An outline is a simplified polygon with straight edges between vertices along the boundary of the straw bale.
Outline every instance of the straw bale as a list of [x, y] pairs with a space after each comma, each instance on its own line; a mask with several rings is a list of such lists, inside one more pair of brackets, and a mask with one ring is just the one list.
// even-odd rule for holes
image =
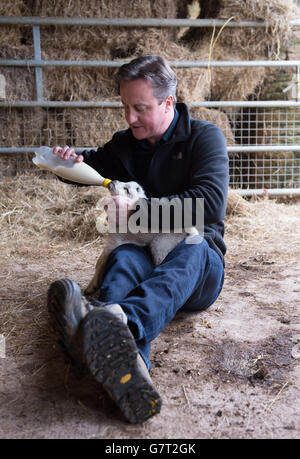
[[4, 147], [8, 145], [14, 147], [20, 146], [22, 142], [22, 124], [20, 121], [20, 113], [16, 110], [4, 108], [0, 110], [0, 124], [1, 128], [0, 135], [0, 145]]
[[[258, 0], [248, 0], [244, 2], [233, 0], [222, 0], [211, 2], [200, 0], [200, 13], [198, 17], [217, 18], [227, 20], [231, 17], [234, 21], [253, 20], [259, 20], [268, 21], [271, 25], [270, 29], [250, 28], [234, 29], [230, 28], [204, 29], [191, 28], [180, 41], [190, 48], [192, 52], [203, 57], [206, 50], [206, 60], [223, 60], [234, 61], [254, 59], [277, 58], [285, 51], [291, 38], [292, 31], [288, 23], [295, 11], [295, 0], [271, 0], [265, 3]], [[209, 73], [210, 95], [211, 100], [246, 100], [259, 89], [265, 77], [266, 68], [237, 68], [223, 67], [221, 68], [212, 68]]]
[[[8, 46], [17, 50], [21, 44], [24, 37], [24, 32], [25, 28], [23, 26], [15, 25], [0, 25], [0, 39], [1, 47], [4, 47]], [[28, 16], [29, 11], [26, 7], [23, 0], [6, 0], [0, 3], [0, 16]], [[2, 52], [0, 48], [0, 56], [3, 57], [1, 54]]]
[[171, 2], [168, 0], [157, 0], [153, 2], [142, 0], [133, 0], [129, 2], [126, 0], [85, 0], [84, 3], [80, 0], [72, 0], [58, 2], [51, 0], [23, 0], [29, 10], [31, 10], [32, 15], [44, 17], [50, 16], [67, 17], [83, 17], [116, 18], [133, 17], [131, 18], [156, 17], [175, 17], [176, 13], [176, 2]]
[[[23, 67], [12, 67], [0, 66], [0, 72], [5, 78], [5, 101], [33, 100], [36, 98], [35, 91], [35, 74], [33, 68]], [[6, 46], [1, 47], [0, 57], [4, 59], [24, 59], [28, 58], [28, 49], [26, 45], [21, 45], [17, 48]]]
[[[130, 17], [128, 18], [159, 17], [165, 18], [170, 17], [176, 17], [176, 2], [172, 2], [165, 0], [158, 0], [154, 2], [150, 2], [143, 0], [136, 0], [129, 2], [126, 0], [111, 0], [108, 2], [104, 0], [87, 0], [83, 3], [79, 0], [74, 0], [67, 2], [53, 2], [52, 0], [40, 1], [25, 0], [26, 4], [31, 10], [33, 15], [44, 17], [50, 16], [67, 17], [117, 18]], [[128, 43], [133, 30], [136, 35], [143, 35], [145, 30], [138, 28], [88, 27], [64, 26], [66, 27], [56, 26], [58, 27], [43, 28], [42, 35], [43, 42], [46, 48], [54, 48], [60, 52], [72, 48], [90, 52], [91, 57], [100, 53], [108, 53], [112, 46], [115, 47], [120, 44]], [[173, 35], [172, 29], [166, 28], [163, 32], [165, 39]], [[46, 45], [50, 42], [50, 46]]]
[[[291, 37], [291, 29], [288, 23], [295, 11], [295, 0], [268, 0], [266, 3], [259, 0], [253, 0], [242, 3], [238, 1], [234, 1], [234, 5], [228, 0], [222, 1], [224, 6], [220, 13], [220, 17], [227, 17], [229, 6], [231, 15], [235, 17], [235, 20], [241, 21], [244, 17], [250, 20], [262, 20], [269, 23], [269, 30], [260, 29], [256, 32], [250, 29], [247, 29], [242, 41], [241, 45], [247, 45], [252, 47], [252, 55], [259, 54], [259, 50], [261, 46], [265, 45], [266, 51], [266, 55], [270, 58], [277, 58], [282, 48], [286, 47]], [[228, 31], [223, 41], [229, 38], [229, 44], [234, 44], [235, 40], [239, 40], [237, 30], [230, 39]]]
[[27, 108], [23, 109], [23, 127], [22, 125], [23, 132], [24, 144], [28, 146], [35, 146], [41, 144], [41, 132], [45, 122], [46, 118], [46, 110], [40, 107], [36, 107], [34, 108]]
[[[41, 39], [43, 46], [43, 58], [48, 59], [104, 60], [117, 59], [131, 59], [139, 55], [149, 53], [158, 53], [171, 60], [187, 59], [191, 58], [189, 49], [174, 42], [175, 32], [173, 28], [131, 28], [60, 26], [41, 27]], [[37, 2], [26, 1], [27, 7], [31, 8], [33, 15], [44, 16], [51, 16], [78, 17], [82, 16], [115, 18], [130, 17], [134, 18], [143, 17], [176, 17], [176, 2], [161, 0], [154, 2], [146, 2], [142, 0], [128, 2], [124, 0], [109, 2], [89, 0], [83, 4], [78, 0], [66, 4], [49, 1]], [[92, 100], [115, 96], [117, 95], [117, 89], [114, 82], [115, 69], [53, 68], [43, 70], [44, 76], [45, 98], [49, 100]], [[178, 73], [180, 82], [178, 89], [179, 99], [186, 101], [198, 100], [208, 95], [209, 89], [202, 76], [207, 72], [202, 69], [179, 69]]]
[[[256, 92], [264, 80], [266, 72], [265, 67], [255, 67], [251, 68], [235, 67], [215, 67], [211, 69], [211, 100], [246, 100]], [[216, 44], [212, 57], [215, 60], [236, 61], [243, 60], [247, 60], [247, 56], [242, 52], [237, 52], [228, 47], [226, 47], [222, 44]]]
[[65, 109], [54, 108], [56, 109], [47, 109], [46, 114], [45, 121], [42, 127], [41, 137], [41, 141], [40, 145], [73, 145], [73, 127], [71, 121], [70, 112]]
[[[116, 131], [128, 128], [122, 109], [112, 108], [114, 109], [72, 109], [71, 113], [72, 121], [72, 128], [73, 138], [70, 144], [80, 147], [101, 145], [110, 140], [112, 136]], [[229, 145], [234, 145], [235, 141], [228, 117], [225, 113], [219, 110], [209, 109], [202, 107], [193, 107], [189, 110], [194, 118], [211, 122], [215, 124], [222, 130]], [[53, 144], [53, 138], [48, 138], [47, 144]], [[55, 129], [52, 134], [55, 135]]]
[[[97, 55], [92, 55], [87, 51], [70, 48], [65, 48], [62, 59], [105, 60], [124, 58], [129, 60], [140, 55], [149, 53], [161, 55], [170, 61], [181, 60], [195, 60], [201, 58], [200, 53], [194, 54], [185, 46], [179, 45], [166, 39], [164, 30], [155, 28], [148, 29], [132, 29], [110, 35], [111, 44], [108, 48], [98, 47]], [[77, 68], [50, 68], [44, 70], [44, 88], [45, 98], [49, 100], [97, 100], [119, 96], [115, 82], [116, 69], [106, 68]], [[207, 77], [208, 73], [207, 69], [199, 68], [175, 69], [178, 77], [178, 101], [190, 102], [207, 98], [210, 93], [210, 84]], [[47, 50], [47, 59], [53, 58]], [[56, 85], [58, 80], [60, 84]]]
[[257, 89], [261, 84], [264, 78], [265, 73], [265, 69], [262, 67], [254, 69], [255, 68], [229, 68], [227, 67], [222, 69], [218, 68], [213, 69], [212, 73], [211, 94], [211, 99], [214, 100], [231, 101], [248, 100], [251, 96], [255, 95]]
[[40, 145], [71, 145], [75, 147], [93, 147], [102, 145], [111, 139], [112, 135], [117, 131], [128, 127], [121, 108], [87, 108], [77, 109], [70, 108], [66, 109], [48, 109], [45, 118], [42, 128]]
[[[103, 100], [117, 95], [117, 89], [114, 76], [116, 70], [110, 69], [104, 69], [68, 68], [48, 68], [43, 71], [44, 91], [44, 96], [45, 100], [77, 101], [88, 101]], [[60, 84], [56, 84], [59, 80]]]
[[[129, 59], [145, 53], [158, 53], [170, 60], [192, 60], [217, 59], [237, 60], [242, 58], [249, 59], [251, 52], [257, 58], [263, 55], [262, 38], [259, 34], [263, 34], [264, 41], [273, 43], [275, 37], [287, 35], [287, 19], [281, 18], [283, 11], [288, 16], [292, 9], [292, 0], [282, 5], [282, 0], [273, 0], [269, 2], [261, 2], [250, 0], [245, 3], [220, 0], [215, 11], [218, 17], [225, 18], [235, 15], [235, 20], [252, 19], [268, 19], [273, 27], [273, 35], [261, 29], [222, 29], [221, 36], [210, 52], [211, 29], [207, 30], [206, 40], [192, 40], [184, 46], [174, 42], [174, 29], [156, 28], [140, 28], [78, 27], [74, 26], [62, 27], [42, 27], [41, 32], [45, 59]], [[261, 82], [264, 75], [264, 69], [240, 69], [220, 68], [209, 72], [205, 69], [177, 69], [178, 80], [178, 99], [187, 103], [208, 98], [219, 100], [246, 99]], [[45, 95], [48, 100], [93, 100], [117, 95], [114, 79], [115, 69], [81, 69], [56, 68], [44, 70]], [[83, 9], [81, 2], [77, 0], [65, 5], [50, 1], [27, 2], [27, 7], [31, 7], [34, 15], [53, 16], [130, 17], [176, 17], [176, 2], [159, 1], [154, 4], [141, 0], [128, 3], [123, 1], [97, 2], [93, 0], [86, 1]], [[209, 10], [206, 2], [200, 1], [201, 9], [212, 14], [211, 6]], [[248, 35], [249, 30], [253, 36], [251, 41]], [[192, 29], [197, 34], [199, 29]], [[260, 3], [268, 3], [265, 7]], [[55, 84], [60, 80], [60, 85]]]
[[128, 126], [124, 116], [123, 109], [115, 108], [110, 109], [76, 109], [72, 110], [72, 123], [74, 131], [74, 146], [88, 147], [93, 146], [93, 147], [102, 145], [111, 139], [112, 135], [117, 131], [128, 128]]
[[[25, 59], [33, 57], [32, 35], [30, 27], [14, 25], [0, 25], [0, 58], [7, 59]], [[20, 68], [6, 67], [0, 67], [0, 73], [5, 77], [6, 85], [6, 99], [10, 101], [19, 100], [31, 100], [34, 95], [34, 70], [24, 67]], [[7, 16], [18, 16], [27, 15], [28, 11], [21, 0], [9, 1], [4, 4], [0, 4], [0, 15]], [[27, 34], [29, 30], [30, 35]]]
[[207, 74], [208, 73], [206, 69], [198, 69], [180, 69], [176, 70], [176, 74], [178, 79], [177, 94], [177, 98], [179, 102], [184, 102], [187, 104], [198, 101], [206, 100], [210, 94], [210, 86], [208, 81]]
[[[151, 53], [160, 54], [170, 61], [177, 60], [241, 60], [279, 57], [289, 40], [291, 31], [287, 24], [296, 3], [292, 0], [271, 0], [264, 2], [253, 0], [242, 2], [235, 0], [221, 0], [177, 1], [159, 0], [155, 2], [136, 0], [129, 2], [125, 0], [97, 0], [57, 2], [50, 0], [18, 0], [6, 2], [5, 6], [0, 5], [0, 14], [11, 15], [74, 17], [132, 18], [151, 17], [205, 17], [227, 19], [233, 17], [235, 21], [248, 20], [267, 20], [273, 26], [267, 30], [255, 28], [234, 29], [230, 28], [218, 29], [143, 28], [60, 26], [41, 26], [43, 59], [120, 60], [129, 60], [142, 54]], [[17, 146], [45, 144], [49, 145], [66, 143], [76, 146], [89, 146], [100, 145], [109, 140], [115, 131], [127, 127], [120, 109], [58, 110], [37, 113], [27, 111], [25, 116], [20, 110], [8, 111], [2, 110], [0, 114], [1, 136], [0, 143], [4, 146]], [[175, 69], [178, 79], [178, 100], [189, 104], [195, 101], [208, 100], [246, 100], [253, 96], [260, 97], [262, 87], [270, 78], [264, 68], [224, 68], [209, 68]], [[44, 94], [45, 100], [115, 100], [118, 96], [114, 77], [117, 69], [93, 68], [60, 68], [43, 68]], [[7, 100], [30, 100], [35, 98], [35, 86], [34, 71], [26, 68], [2, 68], [0, 72], [6, 79]], [[8, 32], [2, 41], [1, 57], [22, 58], [33, 56], [31, 27], [2, 26], [0, 31]], [[229, 144], [234, 144], [233, 134], [225, 113], [205, 109], [192, 110], [193, 116], [211, 121], [220, 126]], [[225, 111], [230, 118], [230, 110]]]
[[[262, 55], [271, 58], [278, 58], [279, 54], [283, 48], [286, 48], [291, 38], [291, 29], [288, 23], [295, 12], [295, 0], [270, 0], [266, 1], [256, 0], [249, 0], [241, 2], [240, 0], [219, 0], [216, 7], [218, 19], [228, 20], [230, 18], [236, 22], [240, 22], [244, 20], [251, 21], [257, 21], [261, 20], [269, 23], [270, 27], [266, 29], [262, 28], [246, 28], [240, 29], [224, 28], [221, 33], [222, 44], [230, 49], [246, 51], [249, 59]], [[207, 0], [200, 0], [200, 6], [207, 4]], [[207, 30], [205, 34], [211, 34]]]
[[24, 174], [29, 171], [34, 169], [34, 166], [32, 162], [32, 153], [19, 153], [17, 154], [0, 154], [0, 180], [5, 180], [10, 177], [14, 177], [19, 174]]
[[[143, 47], [139, 42], [152, 33], [148, 28], [125, 28], [74, 26], [49, 26], [41, 28], [42, 55], [44, 59], [87, 60], [105, 60], [131, 58], [143, 52]], [[176, 3], [163, 0], [159, 0], [155, 2], [146, 2], [142, 0], [136, 0], [128, 3], [127, 0], [114, 0], [108, 1], [90, 0], [83, 3], [79, 0], [74, 0], [70, 2], [37, 1], [25, 0], [26, 5], [34, 16], [85, 17], [115, 18], [130, 17], [134, 18], [143, 17], [174, 17], [176, 13]], [[117, 95], [114, 79], [115, 69], [53, 68], [44, 70], [45, 99], [50, 100], [94, 100]], [[154, 33], [155, 37], [152, 41], [158, 40], [162, 43], [168, 43], [174, 35], [173, 29], [157, 29]]]
[[27, 108], [23, 109], [7, 108], [0, 109], [0, 124], [1, 128], [0, 141], [0, 146], [20, 147], [24, 146], [39, 145], [41, 140], [40, 134], [45, 118], [45, 113], [43, 109], [38, 107], [36, 108]]

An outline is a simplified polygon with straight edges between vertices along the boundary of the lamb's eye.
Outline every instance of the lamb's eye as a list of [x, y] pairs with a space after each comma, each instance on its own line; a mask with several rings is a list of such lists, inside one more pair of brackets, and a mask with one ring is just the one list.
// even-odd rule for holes
[[141, 191], [139, 187], [137, 187], [136, 190], [138, 193]]
[[130, 194], [129, 189], [126, 187], [124, 187], [124, 189], [128, 196]]

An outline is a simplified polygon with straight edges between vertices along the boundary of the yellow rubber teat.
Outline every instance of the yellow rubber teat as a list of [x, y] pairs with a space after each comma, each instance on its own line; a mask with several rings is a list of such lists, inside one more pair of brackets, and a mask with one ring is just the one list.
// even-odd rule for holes
[[112, 180], [106, 178], [103, 183], [104, 188], [105, 187], [108, 187], [109, 184]]

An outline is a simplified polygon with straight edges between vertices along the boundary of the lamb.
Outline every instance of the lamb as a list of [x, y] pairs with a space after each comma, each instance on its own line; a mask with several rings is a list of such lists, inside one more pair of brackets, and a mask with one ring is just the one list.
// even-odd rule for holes
[[[154, 265], [157, 266], [162, 263], [166, 256], [184, 239], [188, 237], [198, 236], [199, 233], [196, 227], [185, 228], [183, 232], [179, 233], [153, 233], [149, 232], [145, 233], [141, 232], [135, 233], [129, 232], [125, 233], [115, 232], [117, 233], [107, 232], [105, 246], [96, 264], [95, 274], [85, 290], [85, 295], [91, 295], [97, 291], [100, 287], [106, 262], [111, 252], [119, 246], [128, 243], [132, 243], [141, 246], [149, 246]], [[110, 182], [108, 186], [111, 196], [124, 196], [131, 199], [136, 203], [138, 199], [147, 197], [142, 187], [137, 182], [122, 182], [115, 180]]]

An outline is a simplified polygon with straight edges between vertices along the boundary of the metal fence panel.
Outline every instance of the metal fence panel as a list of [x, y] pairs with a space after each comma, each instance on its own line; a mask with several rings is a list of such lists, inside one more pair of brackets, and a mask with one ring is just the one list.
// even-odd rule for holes
[[[31, 152], [35, 146], [46, 145], [68, 144], [74, 146], [77, 152], [81, 152], [84, 148], [96, 147], [90, 144], [90, 132], [97, 133], [95, 144], [99, 145], [109, 140], [111, 129], [118, 130], [127, 127], [124, 119], [120, 115], [121, 106], [120, 102], [100, 101], [93, 102], [47, 101], [43, 99], [43, 68], [51, 66], [118, 67], [126, 61], [46, 61], [41, 58], [40, 26], [52, 24], [65, 24], [138, 27], [148, 27], [155, 26], [167, 27], [183, 26], [204, 27], [221, 27], [225, 21], [207, 20], [140, 20], [124, 19], [116, 20], [81, 18], [10, 18], [0, 17], [0, 24], [31, 24], [33, 29], [34, 58], [21, 60], [0, 59], [0, 66], [31, 67], [35, 69], [36, 89], [36, 100], [7, 102], [0, 100], [0, 123], [3, 128], [0, 139], [0, 153]], [[274, 101], [201, 101], [189, 104], [193, 108], [199, 107], [214, 108], [226, 113], [230, 124], [222, 128], [227, 139], [230, 164], [230, 187], [241, 194], [260, 194], [266, 188], [273, 194], [300, 193], [300, 61], [219, 61], [213, 62], [191, 61], [171, 62], [172, 66], [180, 68], [199, 67], [251, 67], [255, 66], [282, 67], [295, 67], [295, 101], [278, 100]], [[265, 23], [239, 23], [229, 22], [226, 27], [266, 27]], [[104, 117], [107, 110], [114, 110], [119, 113], [114, 125]], [[84, 110], [94, 110], [94, 121], [87, 122], [84, 115]], [[292, 21], [294, 26], [300, 26], [300, 21]], [[281, 88], [285, 91], [291, 88]]]

